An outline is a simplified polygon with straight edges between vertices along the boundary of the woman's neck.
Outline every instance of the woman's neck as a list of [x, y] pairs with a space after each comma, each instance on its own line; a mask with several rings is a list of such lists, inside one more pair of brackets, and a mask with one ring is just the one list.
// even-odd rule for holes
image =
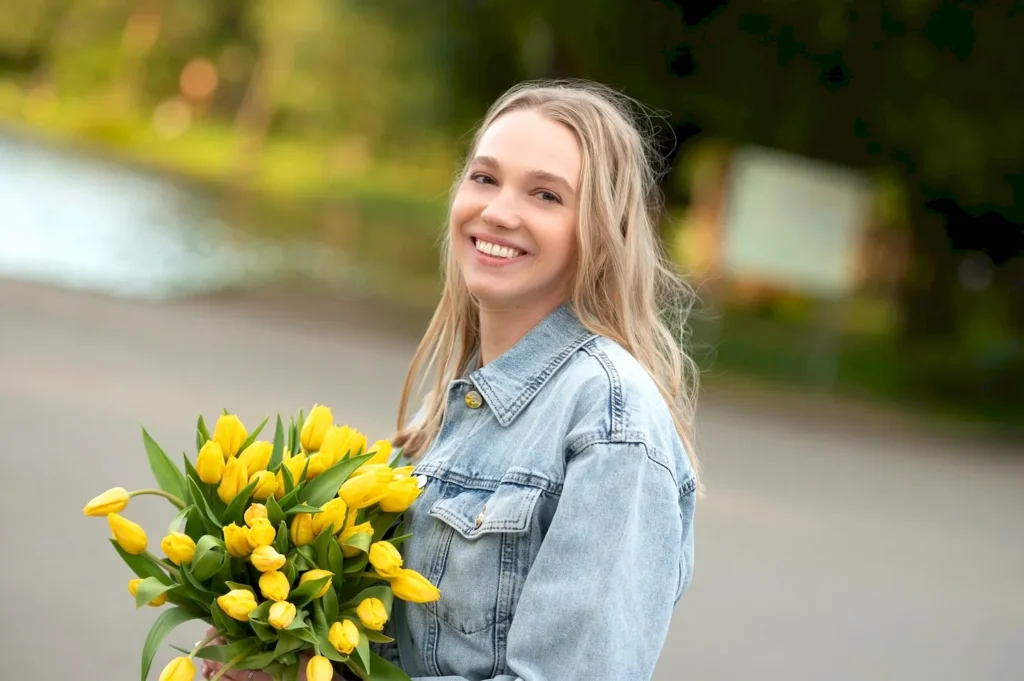
[[480, 365], [485, 365], [499, 357], [510, 349], [532, 330], [536, 326], [561, 305], [563, 301], [554, 301], [542, 305], [518, 306], [514, 304], [502, 305], [488, 305], [481, 302], [479, 310], [480, 346]]

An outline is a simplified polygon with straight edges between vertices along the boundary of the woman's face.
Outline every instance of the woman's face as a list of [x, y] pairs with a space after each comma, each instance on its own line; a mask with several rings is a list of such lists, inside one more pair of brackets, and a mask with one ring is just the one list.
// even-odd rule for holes
[[483, 307], [556, 307], [568, 298], [577, 252], [577, 199], [582, 163], [579, 145], [570, 129], [531, 110], [510, 112], [492, 123], [484, 132], [453, 200], [450, 228], [453, 251], [467, 287]]

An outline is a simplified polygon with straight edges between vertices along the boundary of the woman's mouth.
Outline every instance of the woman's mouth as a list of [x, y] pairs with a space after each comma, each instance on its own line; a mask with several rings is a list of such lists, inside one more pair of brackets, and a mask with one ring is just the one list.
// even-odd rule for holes
[[473, 237], [473, 242], [477, 251], [485, 255], [495, 258], [510, 260], [523, 256], [525, 252], [512, 247], [497, 244]]

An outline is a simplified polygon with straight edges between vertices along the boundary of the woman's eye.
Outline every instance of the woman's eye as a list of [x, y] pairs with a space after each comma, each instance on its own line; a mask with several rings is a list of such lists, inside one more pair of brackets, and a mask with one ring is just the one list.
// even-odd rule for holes
[[555, 194], [551, 192], [545, 191], [540, 191], [537, 195], [541, 200], [545, 202], [556, 203], [561, 203], [560, 198]]
[[482, 184], [493, 184], [494, 180], [490, 177], [484, 174], [477, 173], [470, 176], [471, 181]]

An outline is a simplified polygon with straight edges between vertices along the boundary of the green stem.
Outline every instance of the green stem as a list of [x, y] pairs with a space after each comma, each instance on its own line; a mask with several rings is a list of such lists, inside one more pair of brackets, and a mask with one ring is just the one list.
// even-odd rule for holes
[[223, 632], [216, 630], [215, 632], [209, 635], [197, 644], [188, 657], [191, 659], [204, 647], [211, 642], [221, 636]]
[[387, 579], [379, 574], [375, 572], [359, 572], [352, 575], [356, 577], [364, 578], [381, 581], [387, 581]]
[[180, 510], [185, 508], [184, 502], [178, 497], [162, 490], [156, 489], [139, 489], [128, 494], [129, 498], [144, 495], [152, 495], [162, 497], [166, 499]]
[[209, 681], [219, 681], [223, 676], [227, 672], [240, 662], [244, 660], [247, 656], [257, 648], [253, 647], [245, 651], [226, 663], [224, 665]]
[[150, 552], [146, 550], [145, 555], [158, 565], [166, 570], [175, 578], [180, 582], [180, 575], [178, 570], [167, 563]]

